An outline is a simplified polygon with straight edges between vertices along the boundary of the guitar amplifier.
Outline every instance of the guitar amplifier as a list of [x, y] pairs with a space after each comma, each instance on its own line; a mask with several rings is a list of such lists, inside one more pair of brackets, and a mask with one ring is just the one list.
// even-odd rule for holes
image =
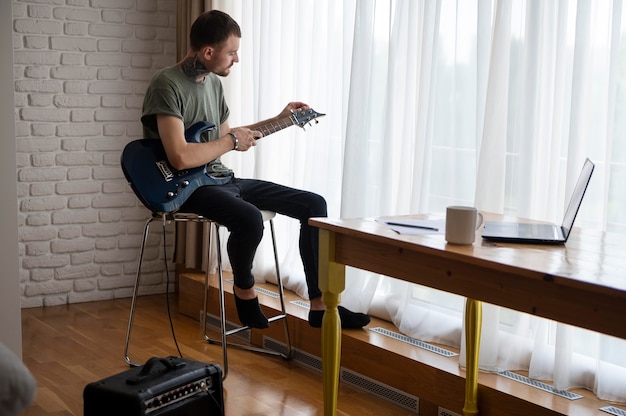
[[202, 363], [175, 357], [160, 358], [154, 356], [142, 366], [134, 368], [102, 380], [88, 384], [83, 391], [84, 409], [84, 416], [109, 416], [117, 414], [132, 416], [169, 416], [224, 415], [224, 406], [222, 384], [222, 370], [218, 365]]

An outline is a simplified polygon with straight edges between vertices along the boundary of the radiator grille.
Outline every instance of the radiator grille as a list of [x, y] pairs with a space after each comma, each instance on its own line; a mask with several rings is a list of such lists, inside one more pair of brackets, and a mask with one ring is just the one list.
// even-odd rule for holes
[[393, 331], [378, 327], [373, 328], [369, 330], [412, 345], [447, 357], [457, 356], [458, 354], [454, 352], [435, 346]]
[[600, 410], [613, 415], [618, 416], [626, 416], [626, 410], [621, 409], [614, 406], [608, 406], [606, 407], [600, 408]]
[[510, 371], [504, 371], [497, 373], [502, 376], [525, 384], [556, 395], [570, 400], [574, 400], [582, 398], [583, 396], [564, 390], [558, 390], [550, 385], [530, 378]]
[[265, 336], [263, 336], [263, 348], [277, 352], [285, 356], [287, 355], [287, 345], [276, 340]]
[[461, 415], [441, 407], [438, 407], [438, 416], [461, 416]]
[[412, 411], [417, 414], [419, 410], [419, 398], [408, 394], [399, 390], [383, 384], [375, 380], [366, 377], [346, 369], [342, 369], [341, 374], [341, 379], [345, 382], [353, 386], [366, 391], [379, 397], [389, 401], [399, 406]]
[[310, 309], [310, 305], [306, 302], [299, 300], [295, 300], [290, 302], [291, 304], [302, 307], [306, 309]]

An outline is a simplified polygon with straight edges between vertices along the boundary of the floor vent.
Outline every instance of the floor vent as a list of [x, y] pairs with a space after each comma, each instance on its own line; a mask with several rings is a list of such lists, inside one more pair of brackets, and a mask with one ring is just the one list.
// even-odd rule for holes
[[[276, 292], [263, 288], [264, 287], [255, 286], [255, 292], [260, 293], [273, 298], [279, 298], [280, 296], [278, 292]], [[234, 280], [232, 279], [227, 279], [226, 282], [234, 284]]]
[[342, 369], [341, 374], [341, 380], [355, 387], [368, 392], [408, 410], [412, 411], [418, 414], [419, 410], [419, 398], [408, 394], [386, 385], [382, 384], [375, 380], [363, 376], [350, 370]]
[[[419, 409], [419, 398], [411, 395], [349, 370], [342, 368], [340, 370], [340, 380], [345, 383], [375, 395], [403, 408], [413, 411], [417, 414]], [[292, 349], [292, 361], [321, 373], [322, 369], [322, 364], [320, 358], [297, 349]], [[263, 347], [286, 353], [286, 345], [278, 341], [268, 337], [264, 337], [263, 342]]]
[[461, 415], [441, 407], [438, 407], [438, 416], [461, 416]]
[[598, 409], [609, 414], [617, 416], [626, 416], [626, 410], [621, 409], [614, 406], [609, 406]]
[[558, 390], [550, 385], [510, 371], [505, 371], [497, 373], [505, 377], [522, 383], [556, 395], [570, 400], [574, 400], [582, 398], [583, 396], [564, 390]]
[[457, 356], [459, 354], [442, 348], [421, 341], [407, 336], [406, 335], [378, 327], [374, 327], [369, 330], [392, 338], [412, 345], [444, 356], [449, 357]]

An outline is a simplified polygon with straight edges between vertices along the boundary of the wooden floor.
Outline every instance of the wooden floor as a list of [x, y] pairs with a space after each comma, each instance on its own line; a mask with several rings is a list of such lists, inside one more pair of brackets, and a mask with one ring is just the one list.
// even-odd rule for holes
[[[28, 309], [22, 309], [23, 337], [23, 360], [38, 381], [36, 402], [25, 412], [23, 416], [54, 415], [83, 415], [82, 393], [85, 385], [130, 369], [123, 359], [123, 354], [130, 299], [117, 300]], [[321, 374], [302, 365], [279, 358], [231, 348], [229, 352], [229, 373], [224, 385], [226, 416], [251, 415], [281, 415], [290, 416], [323, 415]], [[177, 354], [168, 323], [166, 297], [161, 295], [143, 297], [139, 298], [130, 354], [133, 360], [144, 362], [152, 356], [164, 357]], [[221, 363], [221, 347], [203, 342], [200, 323], [177, 313], [176, 296], [170, 296], [173, 322], [179, 346], [185, 358], [210, 363]], [[409, 411], [349, 386], [340, 385], [338, 415], [415, 415]]]

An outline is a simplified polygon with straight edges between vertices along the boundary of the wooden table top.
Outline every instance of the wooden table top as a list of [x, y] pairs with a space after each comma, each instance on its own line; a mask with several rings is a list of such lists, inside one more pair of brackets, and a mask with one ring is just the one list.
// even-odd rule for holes
[[[311, 225], [335, 233], [335, 258], [337, 262], [528, 313], [613, 335], [626, 339], [626, 235], [574, 228], [567, 243], [563, 245], [534, 245], [490, 242], [481, 238], [479, 229], [475, 244], [466, 246], [447, 244], [442, 234], [413, 235], [401, 235], [373, 219], [347, 219], [315, 218], [310, 220]], [[485, 220], [517, 220], [493, 214], [485, 214]], [[436, 219], [442, 216], [419, 215], [406, 218]]]

